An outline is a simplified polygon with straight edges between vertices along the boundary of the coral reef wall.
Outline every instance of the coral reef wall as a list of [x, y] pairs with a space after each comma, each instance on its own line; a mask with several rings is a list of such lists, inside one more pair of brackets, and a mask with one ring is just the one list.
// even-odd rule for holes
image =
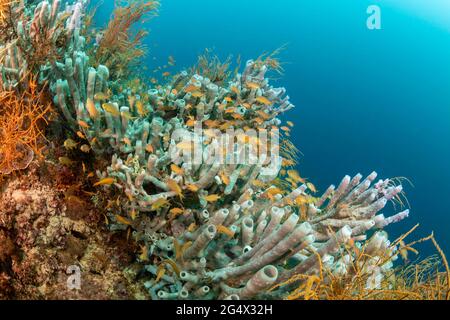
[[[313, 276], [325, 267], [332, 275], [353, 273], [352, 265], [360, 263], [368, 276], [367, 287], [377, 288], [397, 257], [397, 246], [391, 245], [383, 228], [408, 216], [409, 210], [388, 217], [382, 212], [388, 202], [397, 200], [403, 189], [394, 179], [376, 180], [378, 174], [345, 176], [337, 188], [330, 186], [321, 197], [315, 197], [312, 188], [298, 179], [288, 186], [279, 186], [279, 178], [292, 160], [280, 150], [280, 142], [285, 138], [278, 128], [282, 125], [279, 115], [294, 108], [285, 89], [271, 86], [267, 73], [276, 66], [271, 58], [260, 58], [247, 61], [243, 70], [224, 81], [208, 78], [209, 73], [180, 72], [168, 83], [155, 87], [148, 84], [133, 86], [111, 74], [107, 66], [93, 64], [88, 52], [86, 1], [78, 1], [68, 4], [55, 0], [28, 4], [18, 3], [12, 7], [18, 18], [6, 37], [0, 40], [0, 84], [3, 90], [23, 92], [29, 84], [21, 80], [30, 72], [38, 75], [39, 85], [46, 85], [65, 125], [82, 137], [97, 158], [111, 159], [110, 164], [96, 171], [98, 182], [94, 185], [105, 193], [120, 198], [119, 207], [106, 213], [111, 232], [129, 230], [134, 241], [142, 247], [137, 258], [146, 274], [144, 285], [152, 299], [226, 299], [281, 298], [306, 278], [295, 278], [299, 275]], [[355, 250], [364, 250], [368, 258], [363, 261], [356, 259]]]

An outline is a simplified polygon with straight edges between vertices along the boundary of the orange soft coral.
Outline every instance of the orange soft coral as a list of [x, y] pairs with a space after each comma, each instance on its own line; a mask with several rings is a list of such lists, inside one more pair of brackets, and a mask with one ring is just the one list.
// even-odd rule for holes
[[25, 169], [33, 159], [34, 155], [40, 155], [42, 148], [40, 144], [41, 138], [44, 137], [41, 128], [41, 123], [46, 121], [45, 116], [49, 111], [51, 107], [45, 100], [43, 92], [38, 90], [35, 80], [29, 80], [29, 87], [20, 94], [14, 91], [0, 91], [0, 175], [10, 174], [13, 171]]
[[8, 15], [10, 9], [10, 5], [16, 1], [10, 0], [0, 0], [0, 23], [3, 23], [6, 19]]

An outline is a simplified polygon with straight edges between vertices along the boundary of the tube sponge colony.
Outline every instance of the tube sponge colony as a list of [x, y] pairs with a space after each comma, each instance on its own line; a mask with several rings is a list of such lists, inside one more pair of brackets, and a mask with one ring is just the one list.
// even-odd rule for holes
[[[111, 231], [131, 229], [133, 239], [143, 247], [139, 260], [148, 276], [145, 285], [152, 299], [249, 299], [254, 298], [277, 299], [284, 298], [300, 280], [290, 281], [297, 275], [317, 275], [323, 267], [335, 275], [352, 273], [352, 264], [363, 263], [346, 247], [350, 245], [364, 249], [368, 257], [362, 270], [369, 275], [368, 288], [377, 288], [385, 275], [392, 267], [397, 248], [390, 243], [382, 228], [408, 217], [408, 210], [389, 217], [381, 213], [388, 202], [396, 199], [403, 190], [390, 179], [375, 181], [378, 175], [374, 172], [364, 179], [361, 175], [345, 176], [337, 188], [330, 186], [320, 198], [313, 197], [305, 184], [289, 190], [280, 189], [274, 182], [279, 175], [283, 157], [275, 152], [281, 114], [293, 108], [285, 89], [273, 87], [267, 77], [270, 66], [264, 59], [248, 60], [242, 73], [238, 73], [226, 83], [215, 83], [204, 75], [182, 71], [167, 84], [153, 88], [142, 85], [137, 93], [129, 88], [119, 88], [105, 65], [90, 65], [84, 26], [86, 2], [80, 1], [63, 6], [61, 0], [37, 2], [18, 9], [17, 36], [0, 43], [2, 56], [0, 84], [4, 90], [24, 90], [23, 76], [30, 71], [36, 73], [41, 84], [47, 83], [55, 104], [71, 129], [80, 132], [89, 143], [96, 156], [111, 159], [110, 165], [97, 170], [98, 186], [106, 192], [123, 194], [122, 215], [110, 211]], [[265, 132], [272, 148], [262, 148], [264, 161], [255, 161], [252, 146], [261, 145], [261, 137], [240, 136], [229, 145], [231, 152], [224, 154], [217, 146], [219, 135], [228, 129], [254, 130]], [[199, 149], [201, 162], [192, 161], [192, 149]], [[46, 55], [36, 49], [36, 44], [45, 45]], [[241, 158], [245, 161], [220, 161], [216, 159]], [[200, 136], [195, 131], [196, 124], [204, 128]], [[307, 206], [304, 213], [298, 209], [299, 202]]]

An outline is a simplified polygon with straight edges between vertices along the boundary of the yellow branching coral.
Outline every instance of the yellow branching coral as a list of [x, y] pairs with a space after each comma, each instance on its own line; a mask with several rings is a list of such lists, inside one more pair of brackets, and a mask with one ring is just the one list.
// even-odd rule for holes
[[134, 34], [132, 28], [134, 24], [155, 15], [159, 5], [159, 1], [150, 1], [141, 0], [126, 2], [115, 1], [116, 6], [112, 18], [109, 22], [105, 30], [101, 31], [101, 37], [94, 55], [94, 65], [102, 64], [108, 67], [112, 75], [118, 77], [122, 77], [130, 72], [131, 63], [145, 54], [145, 51], [142, 45], [142, 40], [148, 33], [144, 30], [140, 30]]
[[41, 123], [46, 121], [44, 116], [50, 111], [51, 105], [45, 102], [43, 91], [38, 90], [35, 79], [31, 79], [26, 90], [20, 94], [15, 91], [0, 91], [0, 175], [10, 174], [13, 171], [25, 169], [33, 159], [34, 155], [40, 155], [42, 148], [40, 142], [44, 136], [41, 127]]

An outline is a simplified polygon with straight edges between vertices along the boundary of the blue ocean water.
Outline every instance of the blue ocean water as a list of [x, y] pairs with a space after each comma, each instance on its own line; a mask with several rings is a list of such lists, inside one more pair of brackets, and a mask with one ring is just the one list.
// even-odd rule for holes
[[[410, 219], [387, 229], [392, 238], [420, 222], [421, 226], [415, 234], [416, 238], [434, 231], [437, 239], [445, 251], [450, 255], [450, 186], [450, 21], [444, 17], [450, 13], [450, 7], [447, 0], [276, 0], [162, 0], [159, 16], [142, 26], [151, 32], [146, 42], [150, 52], [143, 64], [150, 69], [166, 64], [169, 55], [173, 55], [177, 61], [176, 71], [192, 65], [205, 48], [214, 48], [214, 52], [224, 58], [229, 54], [240, 55], [244, 61], [288, 43], [287, 49], [280, 56], [285, 63], [285, 75], [277, 82], [287, 88], [296, 109], [285, 115], [285, 119], [297, 123], [291, 137], [303, 153], [298, 168], [301, 174], [309, 178], [322, 191], [329, 185], [338, 183], [345, 174], [368, 173], [375, 169], [382, 178], [402, 176], [409, 178], [415, 187], [405, 185], [411, 208]], [[377, 4], [381, 10], [382, 30], [369, 30], [366, 26], [367, 6]], [[113, 0], [106, 0], [97, 13], [97, 25], [104, 25], [111, 12]], [[423, 247], [422, 257], [435, 252], [430, 245]]]

